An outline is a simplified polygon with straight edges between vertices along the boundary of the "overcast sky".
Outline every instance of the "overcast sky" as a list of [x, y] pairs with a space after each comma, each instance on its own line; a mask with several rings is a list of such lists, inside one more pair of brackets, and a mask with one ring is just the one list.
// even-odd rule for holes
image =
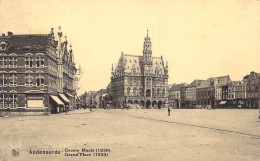
[[76, 63], [81, 65], [84, 72], [79, 84], [81, 88], [78, 93], [80, 94], [86, 91], [93, 90], [98, 90], [107, 86], [110, 80], [110, 76], [112, 63], [117, 63], [122, 51], [127, 54], [142, 55], [142, 47], [147, 28], [148, 28], [152, 43], [153, 56], [159, 56], [163, 55], [164, 60], [168, 60], [169, 64], [169, 84], [185, 82], [190, 83], [195, 79], [206, 79], [210, 77], [226, 75], [230, 75], [232, 80], [241, 80], [244, 76], [252, 71], [260, 72], [260, 10], [259, 6], [260, 1], [254, 0], [165, 0], [158, 1], [152, 0], [72, 0], [0, 0], [0, 33], [6, 33], [11, 30], [14, 34], [28, 34], [49, 33], [52, 26], [57, 33], [59, 24], [64, 34], [66, 33], [68, 41], [72, 44]]

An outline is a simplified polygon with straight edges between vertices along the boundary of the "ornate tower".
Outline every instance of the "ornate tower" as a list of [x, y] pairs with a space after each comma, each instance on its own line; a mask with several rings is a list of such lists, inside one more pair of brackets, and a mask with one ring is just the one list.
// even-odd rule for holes
[[151, 65], [152, 63], [152, 56], [151, 43], [151, 39], [148, 34], [148, 29], [147, 31], [147, 35], [144, 40], [146, 41], [144, 41], [143, 52], [143, 56], [144, 64], [148, 64]]

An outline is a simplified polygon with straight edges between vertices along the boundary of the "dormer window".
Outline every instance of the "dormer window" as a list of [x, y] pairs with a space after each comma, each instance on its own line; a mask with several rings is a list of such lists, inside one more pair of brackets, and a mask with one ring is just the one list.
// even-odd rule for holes
[[1, 44], [0, 49], [2, 50], [6, 50], [6, 45], [7, 47], [6, 42], [1, 42], [0, 46]]

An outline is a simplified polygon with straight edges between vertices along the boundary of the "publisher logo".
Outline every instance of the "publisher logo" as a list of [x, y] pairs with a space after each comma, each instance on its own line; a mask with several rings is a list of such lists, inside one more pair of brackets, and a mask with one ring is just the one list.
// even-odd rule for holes
[[19, 149], [13, 149], [12, 148], [11, 153], [13, 157], [18, 157], [19, 155]]

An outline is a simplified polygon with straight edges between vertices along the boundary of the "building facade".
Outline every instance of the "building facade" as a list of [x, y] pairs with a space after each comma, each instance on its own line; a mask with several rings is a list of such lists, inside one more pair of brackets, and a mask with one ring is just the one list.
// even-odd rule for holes
[[193, 82], [186, 87], [186, 104], [188, 108], [194, 108], [196, 105], [197, 101], [197, 97], [196, 90], [197, 88], [200, 84], [202, 80], [194, 80]]
[[76, 66], [74, 60], [74, 56], [72, 48], [72, 45], [70, 45], [70, 49], [68, 43], [66, 36], [65, 36], [63, 42], [62, 39], [63, 35], [61, 31], [61, 29], [59, 26], [58, 38], [57, 57], [57, 83], [58, 91], [60, 94], [64, 94], [68, 98], [69, 102], [67, 103], [69, 108], [72, 108], [76, 106], [76, 93], [75, 76], [77, 71]]
[[169, 89], [168, 93], [168, 97], [169, 107], [174, 108], [179, 108], [183, 107], [182, 104], [182, 102], [185, 102], [181, 99], [183, 99], [183, 95], [182, 97], [183, 92], [182, 87], [185, 85], [183, 84], [173, 84], [171, 88]]
[[246, 91], [247, 94], [246, 105], [248, 108], [259, 108], [260, 90], [260, 73], [252, 72], [250, 74], [244, 77], [244, 80], [247, 82]]
[[198, 86], [196, 91], [197, 93], [197, 108], [214, 108], [215, 92], [214, 79], [210, 78], [206, 80], [202, 80], [200, 85]]
[[50, 34], [38, 34], [16, 35], [9, 31], [7, 35], [3, 34], [0, 38], [1, 47], [0, 48], [0, 111], [21, 112], [57, 112], [57, 110], [64, 109], [64, 104], [62, 100], [58, 98], [59, 86], [58, 79], [58, 68], [57, 49], [58, 43], [55, 39], [52, 28]]
[[111, 80], [111, 89], [112, 103], [114, 107], [123, 107], [127, 105], [134, 106], [137, 108], [161, 108], [168, 105], [168, 100], [167, 94], [168, 78], [168, 65], [164, 63], [163, 57], [152, 57], [151, 39], [148, 35], [147, 31], [147, 35], [144, 40], [143, 51], [143, 56], [130, 55], [122, 53], [117, 65], [114, 70], [112, 65]]

